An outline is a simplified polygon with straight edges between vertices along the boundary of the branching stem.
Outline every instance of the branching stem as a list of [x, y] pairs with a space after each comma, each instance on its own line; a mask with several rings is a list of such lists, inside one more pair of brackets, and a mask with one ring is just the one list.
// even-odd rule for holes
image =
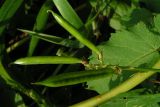
[[[157, 72], [152, 71], [148, 71], [146, 72], [140, 72], [135, 74], [130, 78], [118, 86], [108, 92], [105, 93], [91, 98], [89, 99], [74, 105], [70, 106], [71, 107], [93, 107], [103, 103], [109, 100], [117, 95], [128, 91], [136, 86], [142, 82], [146, 79], [150, 77], [151, 76]], [[152, 67], [155, 68], [159, 68], [160, 66], [160, 60]]]

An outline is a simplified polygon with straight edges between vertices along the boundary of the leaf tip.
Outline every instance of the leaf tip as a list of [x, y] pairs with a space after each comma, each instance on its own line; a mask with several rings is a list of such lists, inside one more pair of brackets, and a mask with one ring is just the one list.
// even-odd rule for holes
[[22, 61], [18, 60], [14, 61], [12, 64], [24, 65], [24, 63]]
[[26, 30], [25, 29], [17, 28], [18, 31], [25, 32], [26, 34]]
[[35, 83], [30, 83], [33, 85], [39, 85], [39, 82], [33, 82]]
[[47, 13], [55, 13], [51, 10], [47, 10]]

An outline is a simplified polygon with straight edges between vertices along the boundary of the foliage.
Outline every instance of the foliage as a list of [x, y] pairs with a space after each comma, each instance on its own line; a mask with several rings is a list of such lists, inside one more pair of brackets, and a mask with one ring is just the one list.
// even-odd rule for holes
[[159, 0], [107, 0], [89, 0], [85, 1], [61, 0], [41, 0], [43, 1], [33, 0], [24, 1], [22, 0], [2, 0], [0, 3], [0, 82], [0, 89], [1, 91], [0, 98], [6, 101], [0, 100], [0, 106], [24, 107], [28, 106], [53, 107], [65, 107], [69, 106], [74, 107], [93, 107], [91, 106], [108, 107], [112, 106], [129, 107], [137, 106], [148, 107], [158, 107], [160, 94], [159, 82], [160, 62], [159, 58], [160, 40], [160, 19]]

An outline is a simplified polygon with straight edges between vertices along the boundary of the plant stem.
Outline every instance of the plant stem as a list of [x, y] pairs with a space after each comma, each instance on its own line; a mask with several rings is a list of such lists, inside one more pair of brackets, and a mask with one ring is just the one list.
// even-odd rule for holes
[[[151, 71], [149, 71], [147, 72], [140, 73], [140, 72], [133, 75], [132, 77], [121, 84], [108, 92], [105, 93], [94, 97], [89, 99], [76, 104], [69, 107], [93, 107], [103, 103], [109, 100], [117, 95], [128, 91], [136, 86], [142, 82], [146, 79], [150, 77], [151, 76], [157, 72]], [[159, 68], [160, 66], [160, 60], [152, 67], [155, 68]]]
[[29, 40], [29, 37], [27, 37], [17, 42], [10, 46], [6, 49], [6, 52], [9, 53], [14, 50], [18, 47], [24, 44], [25, 43], [27, 43], [25, 42]]
[[29, 89], [20, 84], [13, 79], [12, 78], [7, 72], [4, 67], [1, 61], [0, 62], [0, 76], [5, 80], [6, 84], [10, 85], [13, 89], [17, 90], [23, 93], [34, 100], [38, 105], [42, 105], [47, 106], [48, 105], [45, 99], [35, 91], [31, 89]]

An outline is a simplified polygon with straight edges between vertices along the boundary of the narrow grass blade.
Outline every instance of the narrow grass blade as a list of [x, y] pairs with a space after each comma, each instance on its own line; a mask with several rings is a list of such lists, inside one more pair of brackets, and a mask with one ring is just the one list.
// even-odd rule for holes
[[[10, 76], [6, 71], [3, 66], [2, 62], [3, 54], [5, 50], [4, 36], [3, 33], [7, 24], [8, 24], [8, 22], [13, 16], [16, 12], [18, 8], [19, 8], [23, 1], [24, 0], [11, 0], [13, 1], [9, 0], [6, 0], [0, 9], [0, 75], [4, 78], [2, 79], [8, 80], [6, 79], [11, 80], [13, 80]], [[7, 22], [5, 23], [1, 24], [3, 23], [1, 22]]]
[[40, 33], [39, 33], [32, 31], [21, 29], [17, 29], [23, 32], [29, 33], [30, 35], [38, 38], [46, 41], [49, 42], [60, 45], [73, 48], [81, 48], [84, 46], [82, 44], [77, 41], [68, 39], [66, 39], [59, 37], [51, 35]]
[[21, 58], [17, 60], [14, 62], [13, 63], [15, 64], [26, 65], [41, 64], [69, 64], [82, 63], [82, 60], [77, 58], [72, 57], [68, 57], [56, 56], [34, 56], [36, 57], [31, 57]]
[[2, 32], [4, 31], [5, 27], [8, 23], [9, 21], [15, 13], [20, 6], [22, 4], [23, 0], [5, 0], [5, 1], [1, 8], [0, 9], [0, 36], [2, 36]]
[[47, 106], [46, 101], [42, 98], [44, 97], [42, 97], [33, 90], [30, 90], [26, 88], [22, 85], [17, 82], [9, 75], [4, 66], [2, 62], [3, 56], [5, 50], [4, 46], [5, 42], [4, 44], [4, 38], [3, 40], [4, 36], [3, 33], [7, 24], [8, 24], [8, 22], [13, 16], [16, 12], [19, 7], [20, 7], [23, 2], [23, 0], [5, 0], [5, 2], [4, 3], [0, 9], [0, 77], [2, 77], [5, 81], [7, 85], [9, 85], [16, 90], [17, 90], [23, 93], [34, 100], [36, 102], [40, 105], [40, 104], [44, 106]]
[[[52, 4], [53, 4], [51, 0], [46, 0], [46, 1], [42, 6], [37, 16], [35, 24], [33, 30], [37, 32], [43, 32], [45, 28], [48, 18], [47, 10], [52, 9]], [[38, 43], [38, 38], [32, 37], [30, 43], [28, 52], [28, 56], [32, 56], [33, 53]]]
[[78, 72], [73, 72], [65, 73], [54, 76], [52, 76], [42, 81], [34, 83], [33, 84], [39, 85], [43, 85], [49, 87], [57, 87], [69, 85], [72, 85], [85, 82], [97, 79], [102, 78], [109, 76], [114, 73], [114, 70], [109, 68], [105, 69], [107, 68], [103, 69], [95, 70], [82, 71]]
[[52, 0], [59, 11], [61, 15], [62, 15], [64, 19], [68, 21], [70, 24], [71, 22], [71, 25], [75, 27], [77, 29], [79, 29], [84, 26], [82, 21], [71, 6], [68, 2], [67, 0]]

